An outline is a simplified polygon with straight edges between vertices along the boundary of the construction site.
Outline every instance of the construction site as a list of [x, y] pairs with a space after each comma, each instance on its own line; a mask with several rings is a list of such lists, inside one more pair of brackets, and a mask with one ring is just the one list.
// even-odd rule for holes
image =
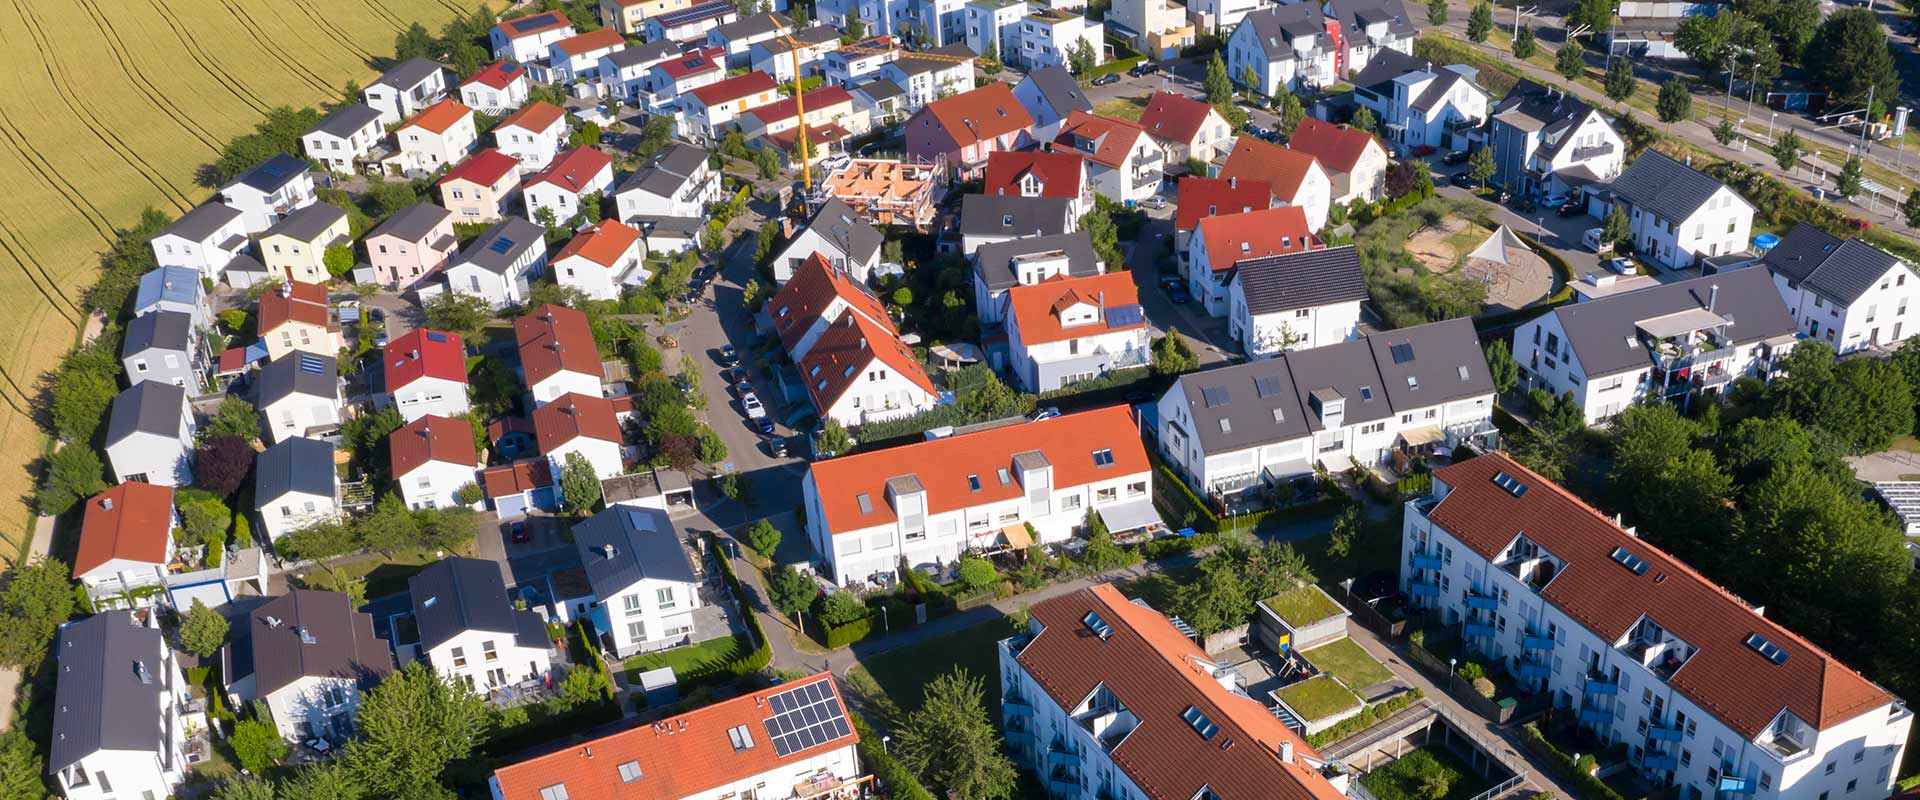
[[853, 159], [822, 178], [817, 189], [810, 198], [810, 207], [815, 208], [829, 199], [838, 199], [872, 223], [878, 225], [909, 227], [919, 232], [928, 232], [934, 220], [936, 208], [944, 194], [945, 165], [939, 160], [929, 163], [911, 163], [897, 160]]

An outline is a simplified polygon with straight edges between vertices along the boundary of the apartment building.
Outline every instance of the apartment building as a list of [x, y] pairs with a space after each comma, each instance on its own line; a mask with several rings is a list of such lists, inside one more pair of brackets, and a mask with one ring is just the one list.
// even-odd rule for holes
[[1306, 349], [1348, 340], [1358, 335], [1362, 304], [1369, 298], [1359, 256], [1353, 245], [1239, 260], [1233, 267], [1228, 285], [1230, 334], [1252, 358], [1266, 358], [1288, 349]]
[[418, 650], [438, 675], [460, 681], [484, 696], [546, 677], [551, 668], [553, 646], [546, 623], [536, 611], [516, 609], [509, 598], [498, 562], [452, 556], [430, 564], [408, 580], [408, 590], [419, 635]]
[[1521, 467], [1503, 452], [1436, 469], [1431, 494], [1408, 502], [1402, 536], [1401, 589], [1443, 624], [1457, 627], [1465, 645], [1515, 676], [1524, 690], [1545, 695], [1603, 742], [1626, 744], [1633, 769], [1654, 786], [1675, 786], [1688, 797], [1807, 798], [1883, 797], [1890, 792], [1913, 719], [1905, 703], [1732, 594], [1560, 487]]
[[1092, 21], [1079, 12], [1030, 5], [1029, 12], [1018, 22], [1019, 47], [1017, 51], [1002, 54], [1003, 58], [1018, 64], [1028, 70], [1036, 70], [1051, 66], [1068, 66], [1074, 52], [1084, 47], [1092, 57], [1095, 66], [1105, 62], [1104, 24]]
[[1919, 301], [1920, 281], [1905, 262], [1856, 238], [1843, 240], [1801, 222], [1760, 261], [1769, 270], [1792, 319], [1808, 337], [1825, 341], [1841, 354], [1867, 348], [1894, 348], [1916, 332], [1905, 327], [1907, 311]]
[[699, 593], [700, 577], [681, 534], [663, 508], [617, 503], [573, 526], [574, 543], [599, 606], [591, 612], [594, 623], [609, 644], [608, 652], [618, 657], [665, 649], [688, 643], [696, 632], [695, 611], [703, 605]]
[[[1226, 59], [1230, 77], [1235, 83], [1244, 85], [1245, 76], [1251, 72], [1256, 81], [1252, 89], [1264, 95], [1276, 95], [1283, 89], [1290, 91], [1330, 86], [1341, 77], [1338, 40], [1330, 31], [1317, 3], [1302, 2], [1290, 5], [1263, 7], [1252, 3], [1231, 26], [1232, 32], [1228, 37]], [[1196, 0], [1203, 8], [1209, 3], [1229, 3], [1237, 6], [1245, 0]]]
[[998, 546], [1018, 547], [1063, 542], [1095, 511], [1113, 532], [1132, 530], [1160, 521], [1151, 499], [1152, 472], [1130, 408], [1122, 405], [946, 437], [873, 452], [842, 456], [811, 464], [802, 486], [808, 537], [825, 575], [843, 586], [875, 582], [875, 575], [891, 575], [903, 561], [908, 568], [947, 568], [967, 550]]
[[1746, 251], [1750, 238], [1754, 208], [1743, 197], [1719, 181], [1658, 151], [1650, 150], [1642, 154], [1599, 194], [1597, 206], [1602, 218], [1617, 206], [1629, 217], [1633, 250], [1655, 265], [1669, 269], [1691, 267], [1700, 259]]
[[1145, 366], [1150, 360], [1150, 335], [1131, 274], [1125, 271], [1081, 277], [1067, 277], [1008, 288], [1006, 326], [1010, 366], [1026, 391], [1043, 392], [1099, 377], [1113, 370]]
[[1488, 139], [1496, 157], [1496, 171], [1491, 184], [1516, 193], [1565, 193], [1572, 189], [1613, 180], [1620, 175], [1624, 165], [1625, 143], [1602, 114], [1564, 91], [1523, 80], [1491, 109]]
[[902, 50], [900, 41], [895, 37], [878, 35], [831, 50], [823, 56], [822, 70], [827, 84], [850, 88], [878, 76], [879, 69], [899, 56]]
[[974, 89], [975, 55], [965, 44], [955, 43], [921, 53], [914, 51], [904, 51], [893, 60], [880, 66], [878, 76], [894, 83], [906, 91], [904, 110], [911, 113], [938, 98]]

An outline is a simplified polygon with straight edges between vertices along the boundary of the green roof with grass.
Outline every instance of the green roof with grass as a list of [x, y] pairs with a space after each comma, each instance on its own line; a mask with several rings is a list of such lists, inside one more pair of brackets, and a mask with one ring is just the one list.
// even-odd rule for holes
[[1295, 628], [1301, 628], [1345, 613], [1345, 610], [1314, 585], [1306, 584], [1265, 599], [1261, 604], [1279, 616], [1282, 621]]
[[1323, 674], [1277, 690], [1274, 695], [1306, 721], [1323, 719], [1362, 705], [1359, 698], [1329, 675]]
[[1300, 655], [1323, 672], [1335, 676], [1348, 686], [1362, 689], [1393, 679], [1392, 673], [1351, 639], [1344, 638], [1309, 650], [1301, 651]]

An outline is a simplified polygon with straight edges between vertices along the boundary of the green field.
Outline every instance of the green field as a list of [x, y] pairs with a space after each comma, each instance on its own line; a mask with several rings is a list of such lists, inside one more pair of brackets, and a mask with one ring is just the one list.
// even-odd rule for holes
[[0, 262], [0, 295], [8, 324], [0, 327], [0, 465], [0, 537], [17, 541], [31, 525], [26, 501], [33, 484], [25, 468], [40, 454], [45, 440], [29, 416], [38, 402], [37, 382], [76, 341], [82, 325], [80, 299], [116, 229], [131, 226], [145, 206], [177, 215], [212, 196], [194, 177], [226, 141], [253, 128], [269, 108], [334, 102], [350, 80], [364, 85], [376, 75], [368, 59], [391, 54], [395, 34], [416, 20], [435, 31], [471, 0], [76, 0], [68, 4], [11, 0], [11, 9], [0, 17], [0, 32], [18, 81], [0, 106]]

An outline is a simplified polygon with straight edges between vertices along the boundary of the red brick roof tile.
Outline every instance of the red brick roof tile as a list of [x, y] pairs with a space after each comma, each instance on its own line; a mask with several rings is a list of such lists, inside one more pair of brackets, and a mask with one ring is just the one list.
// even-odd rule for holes
[[1145, 134], [1137, 124], [1126, 120], [1089, 114], [1075, 109], [1069, 113], [1052, 145], [1054, 151], [1066, 151], [1078, 153], [1095, 162], [1110, 167], [1121, 168], [1126, 157]]
[[525, 384], [531, 387], [562, 371], [570, 371], [598, 377], [602, 375], [601, 360], [588, 319], [584, 313], [564, 306], [549, 304], [534, 309], [514, 321], [517, 346]]
[[[771, 75], [760, 72], [750, 72], [693, 89], [690, 93], [707, 107], [712, 107], [758, 94], [775, 90], [778, 85]], [[717, 54], [714, 59], [721, 59]]]
[[833, 311], [834, 300], [839, 299], [850, 309], [891, 330], [892, 325], [883, 305], [877, 298], [843, 271], [834, 269], [822, 254], [815, 253], [805, 260], [788, 281], [768, 303], [767, 308], [786, 351], [791, 354], [806, 333], [822, 315]]
[[530, 187], [537, 184], [545, 183], [554, 185], [575, 193], [583, 192], [589, 187], [596, 176], [611, 169], [612, 157], [597, 149], [589, 147], [576, 147], [560, 154], [547, 168], [527, 178], [525, 184]]
[[992, 82], [983, 87], [927, 104], [920, 112], [943, 127], [957, 146], [963, 148], [978, 142], [1029, 128], [1035, 123], [1032, 117], [1013, 95], [1011, 87], [1003, 82]]
[[331, 328], [335, 323], [329, 308], [326, 289], [321, 284], [289, 281], [259, 297], [257, 330], [263, 335], [290, 321]]
[[471, 424], [463, 419], [425, 415], [403, 426], [389, 436], [391, 474], [396, 481], [416, 469], [430, 462], [441, 462], [470, 467], [480, 464]]
[[565, 112], [561, 107], [542, 101], [534, 101], [523, 106], [501, 122], [496, 128], [516, 127], [538, 133], [547, 131], [555, 125], [564, 122]]
[[383, 349], [381, 358], [385, 377], [384, 384], [389, 393], [422, 378], [431, 377], [466, 384], [465, 347], [459, 335], [421, 328], [393, 340]]
[[1265, 181], [1272, 185], [1274, 197], [1290, 202], [1295, 198], [1317, 162], [1313, 156], [1305, 152], [1292, 150], [1248, 136], [1240, 136], [1223, 167], [1219, 176]]
[[1084, 160], [1076, 153], [1032, 151], [997, 151], [989, 154], [982, 191], [983, 194], [1021, 196], [1020, 182], [1030, 173], [1040, 180], [1040, 196], [1059, 199], [1078, 200], [1082, 195], [1085, 171]]
[[1094, 322], [1070, 327], [1062, 327], [1059, 313], [1077, 304], [1086, 303], [1107, 309], [1140, 304], [1132, 272], [1123, 271], [1075, 278], [1062, 276], [1036, 284], [1016, 286], [1008, 291], [1013, 329], [1017, 329], [1020, 341], [1029, 346], [1147, 327], [1143, 317], [1135, 317], [1140, 321], [1115, 327], [1103, 317]]
[[1303, 209], [1297, 205], [1203, 218], [1199, 221], [1194, 234], [1204, 240], [1211, 270], [1217, 272], [1229, 269], [1240, 260], [1278, 254], [1303, 251], [1311, 248], [1313, 241]]
[[490, 187], [509, 175], [517, 175], [518, 161], [495, 148], [486, 148], [461, 161], [437, 182], [439, 186], [458, 180], [462, 180]]
[[488, 498], [493, 499], [520, 494], [553, 485], [549, 460], [543, 457], [518, 460], [510, 464], [487, 468], [481, 472], [481, 483]]
[[1140, 127], [1153, 137], [1191, 144], [1210, 117], [1217, 117], [1218, 113], [1213, 107], [1202, 101], [1163, 91], [1152, 95], [1139, 120]]
[[421, 112], [400, 126], [401, 129], [416, 127], [438, 134], [444, 134], [456, 123], [471, 116], [472, 109], [451, 98], [446, 98]]
[[167, 549], [173, 522], [173, 488], [139, 482], [128, 482], [113, 487], [87, 500], [73, 571], [75, 579], [116, 559], [151, 564], [163, 564], [168, 558]]
[[608, 399], [573, 393], [568, 393], [536, 409], [531, 416], [540, 452], [547, 453], [577, 438], [583, 437], [616, 443], [624, 441], [613, 405]]
[[597, 50], [624, 45], [624, 39], [618, 31], [611, 28], [603, 28], [579, 34], [553, 43], [549, 47], [557, 48], [570, 56], [577, 56]]
[[1352, 172], [1369, 147], [1378, 148], [1378, 143], [1366, 132], [1334, 124], [1310, 117], [1302, 119], [1289, 140], [1288, 148], [1314, 156], [1325, 168], [1340, 172]]
[[600, 266], [611, 268], [619, 265], [621, 257], [640, 240], [640, 231], [616, 219], [608, 219], [595, 224], [579, 232], [563, 246], [552, 261], [557, 262], [578, 255]]
[[816, 408], [824, 416], [848, 389], [863, 377], [868, 365], [876, 360], [890, 367], [929, 395], [936, 395], [937, 391], [910, 348], [902, 342], [891, 323], [881, 324], [860, 313], [844, 313], [816, 339], [798, 365]]
[[1183, 177], [1178, 184], [1176, 202], [1175, 230], [1192, 231], [1203, 218], [1270, 208], [1272, 204], [1271, 185], [1265, 181], [1223, 178]]

